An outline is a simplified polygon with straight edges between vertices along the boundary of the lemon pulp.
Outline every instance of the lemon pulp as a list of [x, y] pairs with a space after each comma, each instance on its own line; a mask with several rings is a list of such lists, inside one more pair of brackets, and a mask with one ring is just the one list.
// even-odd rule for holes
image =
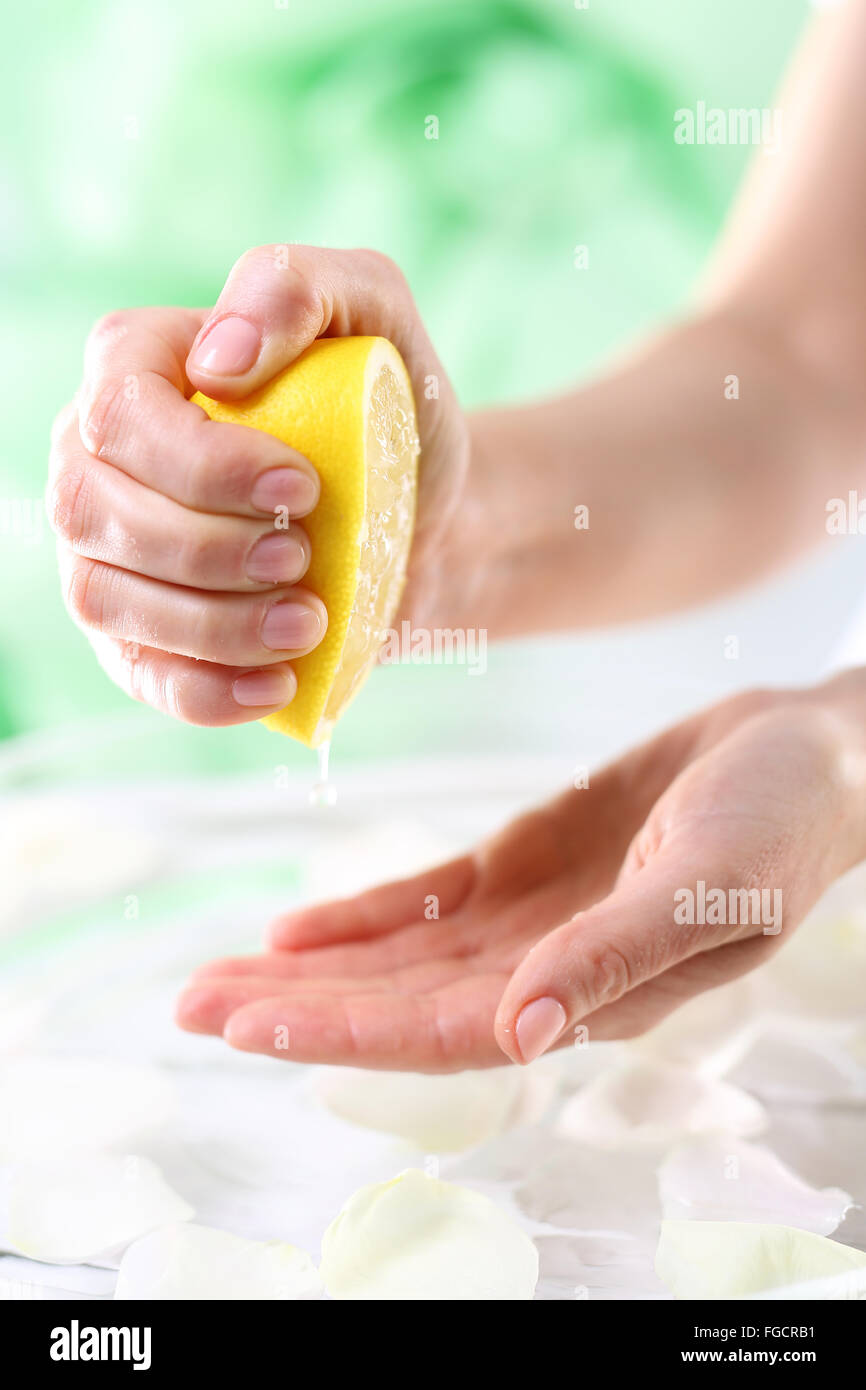
[[361, 684], [396, 610], [405, 578], [414, 513], [415, 467], [419, 445], [414, 420], [414, 406], [390, 366], [381, 367], [372, 389], [367, 417], [367, 490], [365, 516], [359, 540], [356, 595], [348, 623], [342, 652], [315, 741], [327, 735]]

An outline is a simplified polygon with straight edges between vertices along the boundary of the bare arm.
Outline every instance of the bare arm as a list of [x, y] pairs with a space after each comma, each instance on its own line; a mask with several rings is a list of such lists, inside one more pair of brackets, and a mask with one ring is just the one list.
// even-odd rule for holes
[[[424, 589], [432, 606], [446, 621], [484, 624], [497, 636], [634, 619], [696, 602], [749, 582], [825, 539], [826, 501], [866, 484], [866, 236], [866, 0], [819, 17], [810, 27], [781, 94], [783, 143], [775, 156], [758, 151], [698, 292], [692, 314], [565, 398], [550, 403], [478, 413], [471, 419], [472, 455], [467, 501], [441, 562], [440, 582]], [[589, 529], [575, 529], [575, 506], [589, 507]]]

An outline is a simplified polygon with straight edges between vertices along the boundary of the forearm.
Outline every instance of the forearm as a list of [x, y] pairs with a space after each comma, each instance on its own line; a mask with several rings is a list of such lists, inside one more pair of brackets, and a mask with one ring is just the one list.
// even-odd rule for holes
[[[861, 71], [866, 32], [866, 0], [852, 0], [843, 11], [821, 17], [811, 26], [779, 100], [784, 117], [782, 151], [771, 156], [758, 149], [732, 217], [709, 264], [695, 314], [567, 398], [530, 407], [483, 412], [472, 419], [472, 461], [465, 500], [450, 544], [443, 553], [436, 610], [446, 622], [486, 625], [494, 637], [635, 619], [704, 600], [753, 580], [824, 540], [828, 499], [866, 490], [866, 412], [862, 383], [866, 367], [866, 102]], [[575, 528], [575, 507], [588, 508], [588, 529]]]
[[677, 326], [572, 395], [544, 404], [478, 413], [471, 422], [473, 449], [466, 496], [443, 560], [439, 585], [442, 610], [455, 625], [485, 625], [494, 637], [626, 621], [693, 604], [752, 580], [826, 538], [826, 500], [866, 481], [860, 406], [807, 371], [779, 342], [758, 336], [750, 322], [718, 314]]
[[700, 293], [701, 304], [745, 306], [758, 321], [786, 326], [788, 341], [809, 366], [831, 378], [840, 388], [861, 394], [866, 361], [866, 257], [862, 254], [866, 232], [866, 85], [863, 81], [863, 55], [866, 50], [866, 0], [847, 0], [846, 4], [820, 15], [808, 27], [774, 104], [780, 113], [782, 136], [776, 154], [756, 151], [723, 233], [707, 265]]

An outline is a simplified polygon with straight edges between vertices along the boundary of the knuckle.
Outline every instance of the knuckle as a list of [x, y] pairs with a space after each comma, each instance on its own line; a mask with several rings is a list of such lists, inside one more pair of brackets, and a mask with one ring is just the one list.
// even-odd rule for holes
[[[244, 299], [252, 294], [254, 301], [263, 294], [267, 296], [277, 291], [280, 317], [291, 320], [294, 326], [307, 330], [315, 338], [326, 321], [326, 295], [323, 285], [328, 267], [340, 253], [330, 252], [320, 248], [291, 243], [275, 243], [255, 247], [244, 253], [235, 264], [229, 277], [228, 285], [230, 292], [239, 282]], [[216, 309], [221, 312], [225, 307], [222, 298]]]
[[59, 467], [49, 484], [46, 494], [46, 507], [49, 524], [54, 532], [74, 547], [81, 544], [88, 533], [91, 483], [90, 472], [86, 465], [67, 465]]
[[225, 681], [220, 674], [190, 662], [170, 658], [164, 662], [160, 672], [158, 706], [178, 721], [190, 725], [208, 727], [223, 724], [226, 701], [225, 694]]
[[301, 323], [311, 323], [314, 331], [318, 332], [323, 320], [323, 307], [321, 287], [322, 273], [327, 265], [327, 254], [315, 248], [295, 245], [269, 248], [275, 264], [282, 271], [288, 270], [295, 273], [285, 281], [283, 292], [283, 305], [294, 321]]
[[592, 1007], [596, 1008], [620, 998], [631, 989], [635, 981], [635, 969], [628, 955], [614, 943], [607, 942], [592, 953], [587, 963], [587, 983], [589, 996], [592, 1002]]
[[114, 663], [118, 676], [118, 682], [132, 698], [144, 703], [153, 704], [153, 670], [151, 654], [143, 649], [138, 642], [115, 639], [111, 648], [114, 653]]
[[116, 453], [124, 438], [128, 423], [131, 405], [137, 397], [137, 379], [132, 375], [121, 381], [114, 381], [100, 388], [82, 415], [80, 430], [82, 441], [90, 453], [99, 458], [110, 459]]
[[218, 674], [187, 662], [170, 661], [165, 667], [161, 685], [161, 708], [181, 723], [203, 727], [211, 727], [223, 724], [226, 703], [224, 679]]
[[71, 400], [57, 414], [52, 425], [50, 437], [51, 453], [52, 459], [57, 459], [62, 449], [62, 444], [65, 438], [71, 431], [73, 425], [77, 425], [78, 413], [77, 400]]
[[460, 1069], [461, 1059], [465, 1058], [467, 1047], [471, 1047], [466, 1028], [459, 1025], [437, 996], [432, 996], [430, 1004], [431, 1011], [430, 1024], [430, 1039], [436, 1060], [434, 1068], [438, 1071], [448, 1071]]
[[114, 337], [125, 334], [129, 328], [130, 312], [123, 310], [116, 310], [107, 313], [96, 320], [89, 334], [88, 341], [92, 342], [109, 337]]
[[236, 261], [232, 269], [231, 278], [237, 275], [249, 276], [249, 274], [272, 268], [278, 264], [280, 253], [284, 248], [275, 243], [266, 243], [247, 249]]
[[121, 683], [133, 698], [151, 707], [165, 712], [182, 722], [195, 722], [192, 703], [187, 697], [188, 680], [173, 667], [171, 658], [161, 651], [143, 647], [135, 641], [122, 641], [117, 643], [117, 660], [122, 673]]
[[[245, 252], [235, 264], [230, 279], [237, 278], [244, 282], [267, 282], [273, 277], [279, 279], [284, 310], [287, 306], [295, 317], [321, 317], [321, 303], [317, 285], [317, 274], [322, 262], [322, 253], [313, 248], [283, 243], [275, 243], [258, 246]], [[295, 272], [288, 281], [284, 281], [285, 271]]]
[[190, 681], [172, 670], [167, 670], [164, 675], [162, 686], [163, 707], [174, 718], [181, 722], [190, 723], [197, 723], [195, 715], [196, 707], [195, 700], [191, 698]]
[[358, 248], [354, 254], [371, 274], [396, 288], [406, 287], [407, 283], [402, 271], [395, 261], [388, 255], [374, 248]]
[[189, 526], [179, 543], [178, 552], [178, 561], [180, 581], [207, 588], [205, 581], [218, 573], [220, 568], [218, 550], [210, 533], [200, 526], [194, 524]]
[[67, 568], [64, 581], [64, 599], [68, 612], [75, 622], [81, 626], [98, 628], [102, 627], [104, 608], [104, 588], [101, 575], [102, 566], [97, 562], [81, 557], [74, 557]]
[[317, 332], [323, 316], [321, 295], [311, 273], [302, 273], [295, 276], [292, 285], [290, 295], [292, 316], [300, 323], [312, 323]]
[[110, 312], [97, 319], [87, 335], [84, 352], [85, 366], [92, 369], [102, 361], [129, 333], [133, 311], [120, 310]]
[[[196, 605], [185, 630], [185, 644], [183, 650], [186, 657], [194, 660], [223, 665], [240, 664], [245, 661], [244, 653], [252, 649], [247, 640], [247, 617], [242, 603], [225, 603], [215, 595], [209, 595]], [[257, 649], [261, 653], [260, 642]], [[236, 653], [241, 653], [237, 661]]]
[[248, 660], [254, 662], [260, 658], [265, 646], [262, 636], [262, 629], [266, 615], [274, 600], [274, 593], [270, 592], [245, 603], [245, 616], [239, 627], [237, 661], [242, 664]]
[[253, 474], [255, 467], [250, 446], [243, 447], [240, 441], [232, 436], [234, 429], [246, 429], [202, 418], [201, 425], [200, 442], [194, 450], [194, 458], [187, 469], [184, 492], [186, 504], [195, 510], [208, 511], [215, 507], [237, 505], [248, 506]]
[[621, 877], [628, 877], [644, 868], [658, 853], [664, 840], [665, 826], [661, 817], [651, 815], [649, 819], [635, 834], [629, 844], [622, 864]]
[[738, 693], [725, 699], [710, 712], [710, 730], [713, 735], [724, 734], [737, 728], [748, 721], [779, 712], [785, 704], [788, 697], [778, 690], [756, 687]]
[[781, 698], [779, 691], [761, 687], [756, 687], [739, 693], [734, 697], [732, 702], [742, 717], [746, 717], [766, 713], [779, 707]]

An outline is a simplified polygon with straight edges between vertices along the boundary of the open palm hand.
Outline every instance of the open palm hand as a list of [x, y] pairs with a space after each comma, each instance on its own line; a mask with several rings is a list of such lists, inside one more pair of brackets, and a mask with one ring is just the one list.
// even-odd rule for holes
[[[832, 879], [848, 866], [839, 723], [813, 695], [780, 693], [740, 695], [676, 727], [599, 773], [588, 789], [572, 790], [517, 820], [474, 852], [432, 870], [343, 900], [300, 910], [273, 923], [263, 955], [218, 961], [199, 969], [180, 1000], [178, 1020], [188, 1030], [222, 1035], [232, 1047], [297, 1061], [437, 1072], [529, 1061], [549, 1047], [568, 1045], [579, 1026], [593, 1040], [640, 1034], [693, 995], [752, 969], [794, 927]], [[700, 881], [733, 896], [750, 893], [774, 914], [758, 920], [683, 922], [676, 904]]]

